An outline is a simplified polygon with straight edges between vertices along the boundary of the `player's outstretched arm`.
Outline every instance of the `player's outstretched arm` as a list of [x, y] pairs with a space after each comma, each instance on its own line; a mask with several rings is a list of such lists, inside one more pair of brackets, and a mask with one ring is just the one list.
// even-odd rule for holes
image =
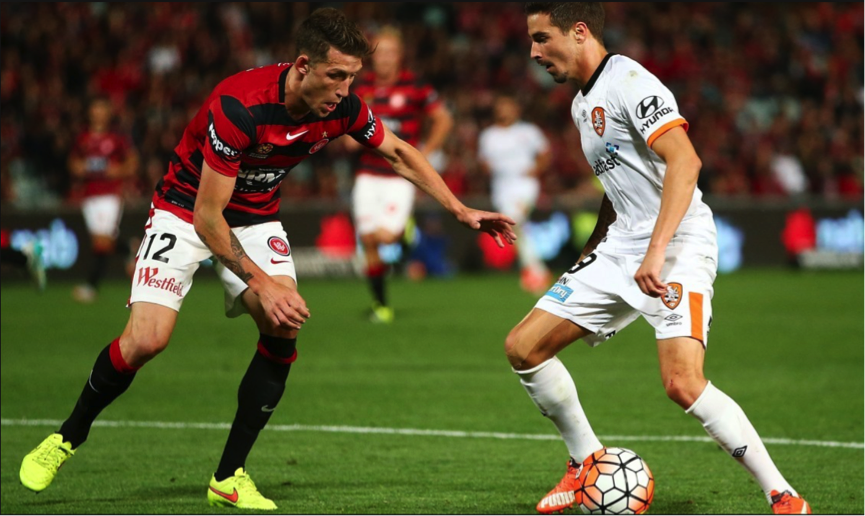
[[205, 162], [202, 168], [202, 175], [193, 213], [193, 222], [195, 230], [201, 240], [222, 264], [250, 286], [251, 291], [259, 297], [268, 316], [275, 325], [298, 329], [310, 315], [305, 302], [295, 289], [278, 283], [257, 266], [247, 254], [224, 218], [223, 211], [228, 204], [234, 189], [236, 178], [223, 175], [216, 172]]
[[582, 251], [579, 261], [581, 261], [587, 256], [592, 253], [605, 237], [611, 224], [616, 221], [617, 215], [609, 198], [604, 194], [598, 216], [597, 222], [592, 234], [587, 241]]
[[659, 213], [643, 263], [634, 276], [643, 294], [658, 298], [665, 293], [667, 286], [660, 278], [661, 269], [665, 260], [665, 250], [691, 204], [702, 164], [685, 130], [681, 127], [675, 127], [656, 139], [651, 148], [667, 165], [663, 186]]
[[502, 214], [471, 209], [462, 204], [452, 193], [438, 174], [417, 149], [400, 139], [385, 127], [385, 136], [380, 146], [374, 150], [389, 162], [395, 171], [432, 197], [442, 205], [462, 223], [470, 228], [490, 234], [501, 248], [505, 242], [512, 244], [517, 239], [512, 227], [515, 223], [512, 219]]

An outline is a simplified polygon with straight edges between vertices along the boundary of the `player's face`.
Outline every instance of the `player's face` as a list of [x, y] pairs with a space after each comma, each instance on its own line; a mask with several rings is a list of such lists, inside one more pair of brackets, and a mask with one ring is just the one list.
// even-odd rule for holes
[[579, 49], [575, 39], [570, 32], [564, 33], [557, 27], [551, 24], [549, 14], [538, 13], [527, 16], [528, 32], [532, 40], [531, 53], [531, 58], [544, 67], [557, 83], [565, 83], [574, 73], [569, 69], [575, 63]]
[[397, 72], [401, 63], [402, 55], [402, 51], [401, 44], [397, 38], [385, 35], [378, 38], [376, 49], [372, 56], [372, 64], [374, 72], [380, 76], [390, 76]]
[[328, 61], [309, 66], [309, 71], [305, 74], [301, 88], [301, 94], [304, 101], [317, 116], [324, 117], [334, 111], [341, 100], [349, 95], [349, 87], [362, 67], [362, 62], [360, 58], [345, 54], [331, 47], [328, 53]]
[[508, 97], [499, 97], [494, 104], [494, 116], [496, 123], [504, 125], [511, 125], [519, 118], [520, 112], [519, 107], [515, 99]]
[[95, 127], [104, 127], [108, 125], [112, 115], [110, 103], [100, 100], [92, 103], [89, 109], [89, 117], [91, 125]]

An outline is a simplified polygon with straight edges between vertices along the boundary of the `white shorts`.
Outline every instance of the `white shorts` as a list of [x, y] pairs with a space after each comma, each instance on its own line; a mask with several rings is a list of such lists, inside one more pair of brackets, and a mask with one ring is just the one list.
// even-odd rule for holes
[[91, 235], [116, 238], [117, 236], [122, 213], [122, 201], [120, 195], [112, 195], [103, 195], [87, 197], [82, 201], [82, 210], [86, 225]]
[[[137, 255], [129, 305], [138, 302], [150, 302], [178, 311], [193, 282], [193, 276], [202, 261], [212, 257], [212, 253], [201, 241], [191, 224], [164, 210], [154, 210], [145, 227], [145, 235]], [[232, 229], [248, 256], [269, 276], [288, 276], [296, 280], [296, 272], [286, 234], [280, 222], [275, 221]], [[239, 296], [249, 287], [233, 273], [214, 259], [216, 271], [223, 285], [225, 293], [225, 312], [228, 317], [237, 317], [247, 311]]]
[[353, 214], [357, 231], [361, 235], [369, 234], [382, 229], [394, 234], [401, 234], [404, 230], [412, 210], [415, 194], [415, 186], [402, 177], [382, 177], [369, 174], [358, 174], [355, 180], [352, 194]]
[[641, 292], [633, 276], [643, 261], [643, 255], [616, 253], [602, 243], [595, 251], [564, 274], [537, 303], [536, 307], [559, 317], [567, 319], [593, 333], [583, 339], [592, 347], [612, 337], [641, 315], [654, 327], [657, 340], [679, 337], [692, 337], [706, 346], [712, 317], [713, 284], [717, 269], [717, 246], [711, 242], [676, 238], [668, 245], [665, 262], [660, 279], [669, 285], [667, 295], [654, 299]]
[[492, 185], [491, 200], [494, 207], [497, 211], [512, 218], [519, 224], [525, 222], [535, 206], [540, 193], [540, 184], [537, 179], [529, 177], [515, 177], [515, 178], [495, 180]]

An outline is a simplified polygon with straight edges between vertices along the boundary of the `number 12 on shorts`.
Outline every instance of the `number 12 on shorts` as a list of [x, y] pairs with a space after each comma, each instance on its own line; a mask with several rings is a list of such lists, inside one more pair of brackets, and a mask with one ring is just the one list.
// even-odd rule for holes
[[[159, 238], [160, 242], [167, 241], [167, 243], [153, 254], [152, 259], [165, 263], [169, 261], [168, 257], [163, 256], [166, 252], [174, 248], [176, 244], [177, 238], [174, 234], [164, 233]], [[142, 261], [148, 259], [155, 240], [158, 234], [153, 234], [147, 239], [144, 253], [141, 257]]]

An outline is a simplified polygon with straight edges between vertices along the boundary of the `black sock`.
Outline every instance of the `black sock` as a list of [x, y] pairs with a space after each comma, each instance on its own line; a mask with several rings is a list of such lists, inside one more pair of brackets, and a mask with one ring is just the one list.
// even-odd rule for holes
[[6, 263], [23, 268], [27, 266], [28, 260], [26, 255], [19, 251], [14, 249], [8, 248], [3, 248], [0, 256], [2, 263]]
[[113, 353], [119, 356], [119, 345], [116, 339], [99, 354], [88, 379], [71, 415], [62, 425], [59, 431], [65, 441], [70, 441], [74, 450], [86, 441], [92, 424], [101, 411], [127, 390], [135, 376], [135, 371], [123, 362], [126, 371], [119, 371], [112, 360], [112, 347], [116, 347]]
[[383, 263], [375, 267], [369, 267], [367, 270], [367, 275], [372, 293], [375, 301], [382, 306], [387, 306], [385, 292], [385, 279], [387, 268]]
[[282, 396], [291, 365], [296, 357], [296, 340], [276, 337], [260, 334], [258, 348], [238, 389], [238, 408], [218, 467], [214, 476], [218, 482], [234, 475], [237, 469], [245, 466], [246, 459], [260, 432], [266, 425]]
[[98, 286], [105, 274], [109, 255], [105, 253], [98, 252], [93, 254], [93, 265], [90, 274], [88, 278], [88, 282], [95, 290]]

